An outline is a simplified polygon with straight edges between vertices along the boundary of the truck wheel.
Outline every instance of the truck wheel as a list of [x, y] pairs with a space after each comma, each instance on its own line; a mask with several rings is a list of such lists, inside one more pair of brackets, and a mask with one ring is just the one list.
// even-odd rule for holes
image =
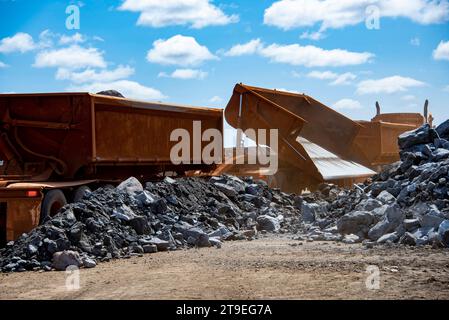
[[73, 203], [75, 203], [81, 201], [84, 197], [87, 194], [91, 193], [91, 189], [87, 186], [81, 186], [77, 188], [73, 194]]
[[66, 198], [63, 192], [58, 189], [48, 191], [45, 196], [41, 206], [40, 223], [44, 223], [48, 219], [55, 215], [63, 206], [67, 204]]

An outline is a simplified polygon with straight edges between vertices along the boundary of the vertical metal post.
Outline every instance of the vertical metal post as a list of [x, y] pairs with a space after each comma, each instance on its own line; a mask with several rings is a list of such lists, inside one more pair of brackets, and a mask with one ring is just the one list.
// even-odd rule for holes
[[242, 111], [243, 97], [242, 93], [240, 93], [239, 111], [237, 129], [237, 136], [236, 147], [239, 148], [243, 148], [244, 146], [242, 135], [241, 122]]

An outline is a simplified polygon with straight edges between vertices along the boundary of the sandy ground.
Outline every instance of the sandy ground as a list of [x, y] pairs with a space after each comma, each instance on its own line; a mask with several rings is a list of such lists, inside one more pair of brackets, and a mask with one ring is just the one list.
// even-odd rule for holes
[[[226, 242], [222, 249], [197, 249], [160, 253], [99, 264], [95, 269], [80, 269], [80, 288], [76, 290], [66, 290], [66, 272], [32, 272], [9, 274], [0, 274], [0, 299], [7, 299], [410, 299], [449, 299], [449, 250], [439, 250], [428, 248], [382, 248], [366, 249], [359, 245], [349, 245], [321, 242], [304, 243], [286, 238], [274, 237], [248, 242]], [[367, 289], [367, 268], [370, 264], [378, 267], [380, 289]], [[375, 274], [371, 274], [371, 284], [375, 283]]]

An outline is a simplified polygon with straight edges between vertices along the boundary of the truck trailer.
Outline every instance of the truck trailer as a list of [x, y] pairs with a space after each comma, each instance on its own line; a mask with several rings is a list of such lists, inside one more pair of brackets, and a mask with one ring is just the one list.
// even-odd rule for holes
[[134, 176], [144, 181], [166, 174], [182, 176], [191, 171], [212, 172], [216, 166], [192, 161], [189, 165], [173, 165], [170, 159], [170, 151], [175, 142], [170, 141], [170, 133], [176, 129], [186, 129], [191, 135], [193, 121], [201, 121], [201, 132], [211, 128], [217, 129], [223, 132], [223, 111], [218, 109], [194, 107], [160, 103], [151, 103], [110, 96], [86, 93], [46, 93], [42, 94], [0, 94], [0, 101], [0, 208], [0, 242], [1, 246], [36, 227], [47, 218], [57, 213], [66, 203], [77, 201], [87, 190], [112, 185], [129, 177]]

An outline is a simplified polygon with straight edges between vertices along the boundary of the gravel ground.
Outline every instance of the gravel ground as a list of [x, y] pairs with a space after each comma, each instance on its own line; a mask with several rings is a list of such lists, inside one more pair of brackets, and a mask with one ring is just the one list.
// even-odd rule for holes
[[[359, 244], [349, 245], [332, 242], [301, 242], [285, 236], [274, 236], [270, 235], [253, 241], [226, 242], [222, 249], [210, 248], [158, 253], [100, 264], [96, 269], [80, 269], [80, 289], [68, 291], [65, 284], [67, 276], [65, 272], [31, 272], [0, 274], [0, 299], [449, 299], [449, 253], [447, 249], [432, 249], [428, 247], [376, 247], [368, 250]], [[366, 289], [367, 270], [368, 265], [377, 265], [380, 273], [380, 290]]]

